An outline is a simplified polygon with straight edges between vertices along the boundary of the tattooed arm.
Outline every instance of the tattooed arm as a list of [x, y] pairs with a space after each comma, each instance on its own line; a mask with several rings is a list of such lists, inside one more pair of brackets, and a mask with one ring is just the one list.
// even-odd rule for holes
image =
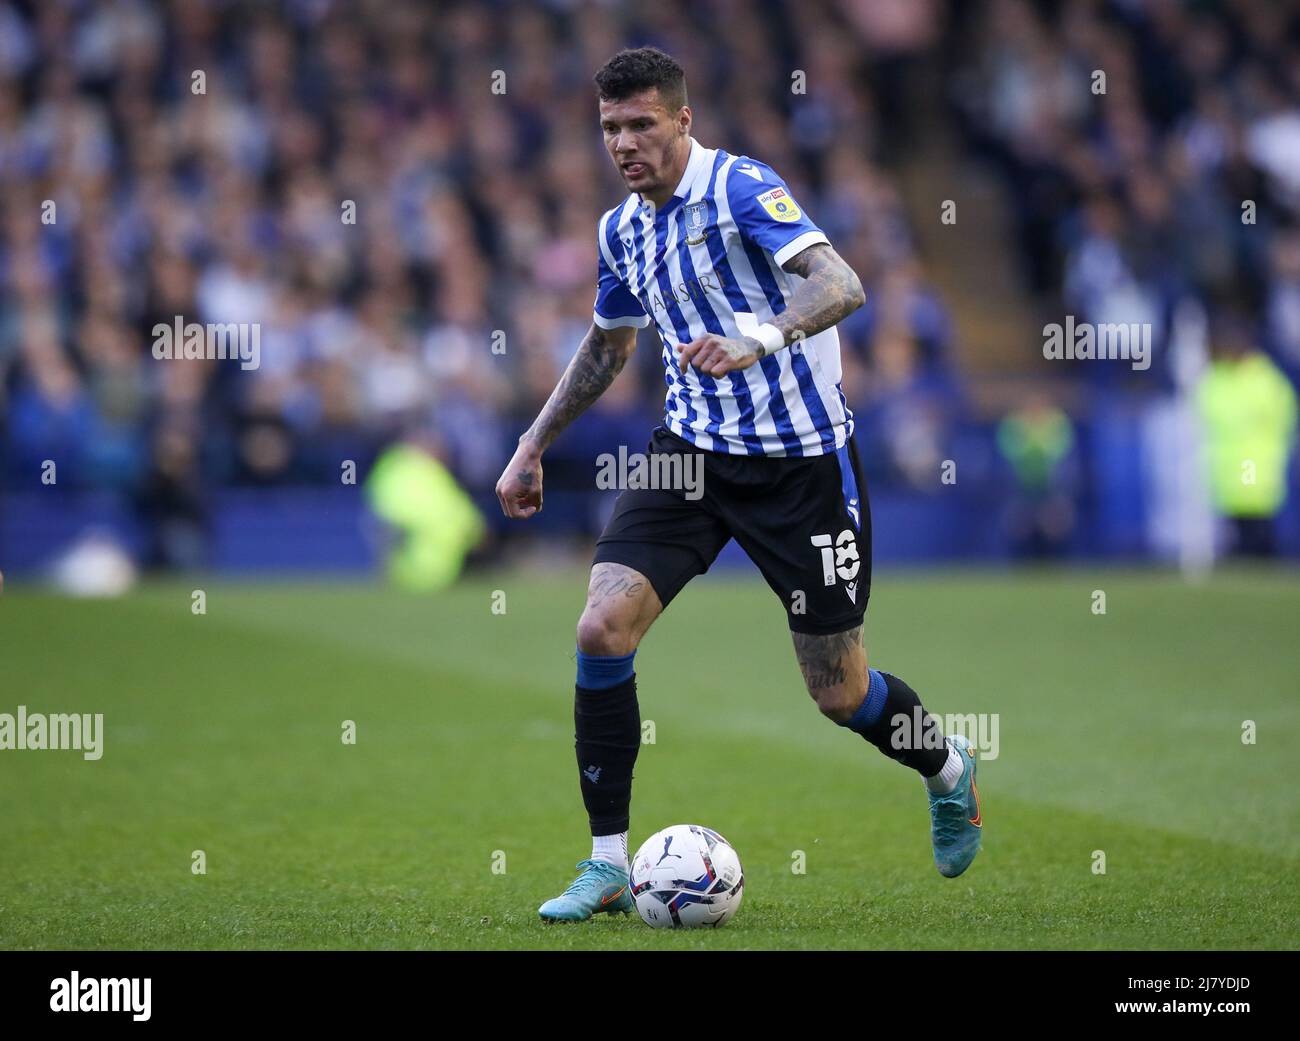
[[787, 308], [774, 318], [772, 324], [784, 334], [787, 344], [798, 338], [807, 338], [839, 322], [865, 303], [865, 294], [857, 275], [829, 244], [819, 243], [802, 250], [783, 265], [783, 269], [804, 278], [805, 282], [799, 286]]
[[529, 518], [542, 509], [542, 479], [541, 456], [564, 429], [608, 388], [623, 367], [635, 348], [636, 329], [631, 327], [605, 329], [593, 324], [569, 364], [564, 374], [532, 426], [520, 437], [518, 449], [497, 483], [496, 491], [505, 516], [517, 519]]
[[[770, 322], [782, 335], [786, 344], [809, 337], [832, 326], [865, 303], [865, 294], [857, 275], [829, 244], [819, 243], [806, 248], [785, 262], [783, 269], [806, 280], [797, 288], [788, 306]], [[747, 368], [770, 352], [754, 337], [735, 338], [707, 335], [680, 347], [679, 368], [684, 374], [687, 364], [693, 364], [702, 372], [716, 377], [731, 371]]]
[[563, 376], [532, 426], [520, 439], [520, 445], [532, 444], [538, 457], [550, 446], [559, 434], [609, 387], [635, 349], [636, 328], [622, 327], [607, 330], [593, 324], [569, 364]]

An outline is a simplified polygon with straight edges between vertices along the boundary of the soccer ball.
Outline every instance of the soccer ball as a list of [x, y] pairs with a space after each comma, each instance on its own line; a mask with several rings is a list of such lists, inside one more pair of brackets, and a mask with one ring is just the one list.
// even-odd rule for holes
[[716, 831], [698, 825], [675, 825], [657, 832], [644, 842], [633, 858], [629, 875], [630, 890], [639, 914], [646, 923], [657, 928], [720, 926], [730, 919], [742, 901], [744, 881], [740, 860], [734, 848]]

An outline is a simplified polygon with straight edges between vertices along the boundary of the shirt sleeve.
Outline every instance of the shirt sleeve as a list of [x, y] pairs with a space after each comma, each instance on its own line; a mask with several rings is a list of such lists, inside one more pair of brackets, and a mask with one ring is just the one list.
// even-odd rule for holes
[[640, 302], [613, 269], [607, 258], [610, 254], [610, 246], [604, 235], [606, 221], [602, 220], [598, 232], [598, 282], [593, 314], [594, 324], [605, 329], [628, 327], [643, 328], [650, 322]]
[[784, 181], [766, 164], [740, 156], [729, 170], [726, 189], [732, 215], [742, 235], [772, 254], [776, 264], [780, 266], [807, 247], [819, 243], [829, 244], [829, 240], [796, 203]]

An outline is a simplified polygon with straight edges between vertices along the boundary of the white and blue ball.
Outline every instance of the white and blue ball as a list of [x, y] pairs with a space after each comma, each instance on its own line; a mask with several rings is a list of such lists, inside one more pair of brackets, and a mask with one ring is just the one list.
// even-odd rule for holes
[[657, 832], [645, 841], [632, 859], [630, 871], [630, 889], [639, 914], [647, 924], [659, 928], [717, 927], [729, 920], [741, 903], [744, 885], [743, 870], [736, 850], [716, 831], [699, 825], [675, 825]]

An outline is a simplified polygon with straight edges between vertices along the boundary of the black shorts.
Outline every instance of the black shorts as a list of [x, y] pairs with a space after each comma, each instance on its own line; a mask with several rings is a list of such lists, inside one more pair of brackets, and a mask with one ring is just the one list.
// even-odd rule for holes
[[[593, 563], [614, 562], [645, 574], [665, 608], [692, 577], [705, 572], [731, 537], [737, 541], [784, 604], [792, 631], [825, 635], [861, 625], [871, 588], [871, 529], [866, 487], [852, 439], [840, 451], [811, 457], [759, 457], [702, 451], [661, 426], [655, 429], [647, 449], [651, 464], [643, 473], [680, 474], [684, 477], [647, 488], [648, 476], [620, 493], [612, 516], [597, 544]], [[683, 455], [682, 461], [666, 466], [654, 456]]]

